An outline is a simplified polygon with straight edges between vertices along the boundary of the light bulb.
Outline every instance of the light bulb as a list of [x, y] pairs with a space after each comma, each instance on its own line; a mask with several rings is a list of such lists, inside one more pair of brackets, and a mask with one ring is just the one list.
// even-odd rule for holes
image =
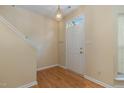
[[61, 21], [62, 19], [62, 14], [61, 13], [57, 13], [56, 18], [57, 21]]
[[59, 12], [56, 16], [56, 18], [62, 18], [62, 16]]
[[58, 8], [56, 16], [56, 20], [59, 21], [62, 19], [62, 14], [60, 8], [60, 6], [58, 6]]

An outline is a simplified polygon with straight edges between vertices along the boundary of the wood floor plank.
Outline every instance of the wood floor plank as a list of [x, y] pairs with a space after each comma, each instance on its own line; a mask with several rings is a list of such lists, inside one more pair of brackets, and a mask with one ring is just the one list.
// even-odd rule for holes
[[37, 72], [37, 77], [38, 85], [32, 87], [35, 88], [103, 88], [103, 86], [101, 86], [84, 78], [79, 75], [76, 74], [68, 70], [64, 69], [60, 67], [55, 67], [51, 68], [43, 70]]

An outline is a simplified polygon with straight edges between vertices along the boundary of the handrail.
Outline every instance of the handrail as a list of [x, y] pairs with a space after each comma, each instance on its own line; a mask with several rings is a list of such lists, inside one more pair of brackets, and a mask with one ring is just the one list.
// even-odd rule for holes
[[39, 50], [38, 44], [34, 43], [36, 42], [31, 41], [31, 39], [27, 36], [23, 34], [14, 26], [9, 22], [2, 16], [0, 14], [0, 21], [6, 25], [7, 27], [11, 29], [11, 31], [15, 32], [16, 34], [29, 44], [32, 45], [30, 46], [37, 50]]

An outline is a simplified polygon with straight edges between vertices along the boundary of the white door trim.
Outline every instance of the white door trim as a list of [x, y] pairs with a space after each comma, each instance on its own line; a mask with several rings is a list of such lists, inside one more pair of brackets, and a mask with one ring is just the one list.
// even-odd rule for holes
[[[67, 48], [68, 50], [67, 45], [67, 36], [66, 25], [67, 21], [71, 20], [72, 19], [76, 17], [74, 17], [70, 19], [65, 22], [65, 52], [66, 50], [65, 56], [66, 54], [65, 61], [65, 68], [68, 69], [67, 64]], [[85, 40], [85, 21], [84, 24], [84, 29], [83, 33], [84, 41], [83, 40], [84, 44], [84, 51], [83, 49], [84, 55], [84, 60], [83, 58], [84, 62], [84, 71], [83, 75], [85, 75], [86, 71], [85, 73], [86, 70], [85, 65], [85, 43], [86, 45]], [[84, 16], [84, 18], [86, 17], [82, 14], [78, 16]]]

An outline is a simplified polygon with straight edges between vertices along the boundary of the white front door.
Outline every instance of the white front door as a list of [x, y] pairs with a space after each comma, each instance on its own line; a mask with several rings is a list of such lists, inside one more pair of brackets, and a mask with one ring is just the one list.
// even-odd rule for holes
[[66, 23], [66, 66], [68, 69], [73, 71], [79, 74], [84, 74], [84, 16], [81, 16], [77, 17], [71, 20]]

